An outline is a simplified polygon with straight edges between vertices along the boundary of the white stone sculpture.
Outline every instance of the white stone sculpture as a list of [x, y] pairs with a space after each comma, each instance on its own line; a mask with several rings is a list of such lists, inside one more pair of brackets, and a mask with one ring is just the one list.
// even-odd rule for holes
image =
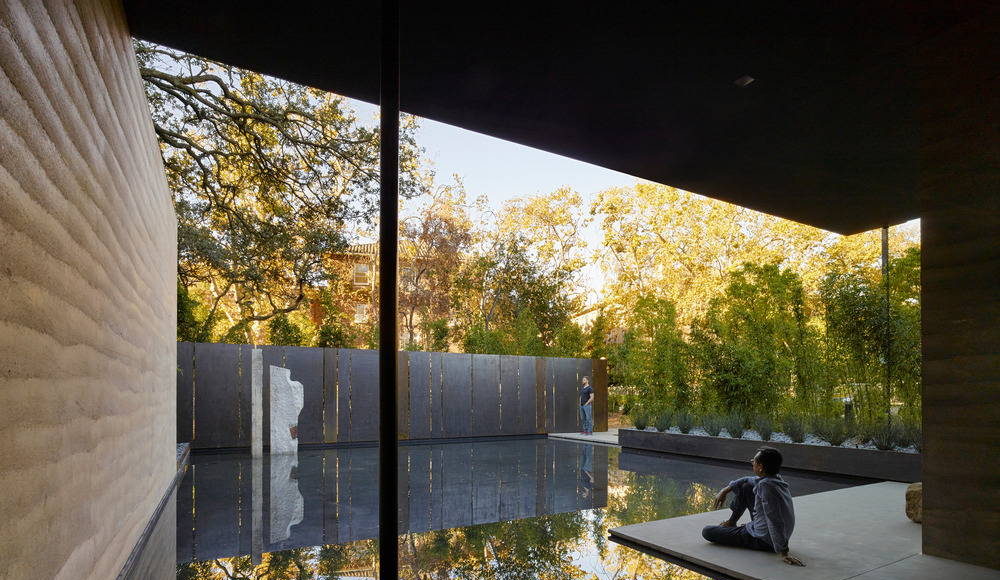
[[297, 474], [298, 455], [286, 454], [272, 456], [270, 460], [269, 512], [270, 516], [270, 540], [272, 544], [288, 539], [291, 534], [291, 527], [302, 522], [304, 514], [304, 501], [299, 489]]
[[304, 404], [303, 391], [303, 385], [299, 382], [291, 380], [289, 369], [271, 365], [270, 370], [270, 451], [271, 455], [282, 454], [296, 454], [298, 441], [298, 418]]

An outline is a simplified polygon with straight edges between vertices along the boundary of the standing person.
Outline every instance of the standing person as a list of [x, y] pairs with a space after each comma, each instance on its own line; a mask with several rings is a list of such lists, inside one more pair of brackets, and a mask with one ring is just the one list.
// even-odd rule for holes
[[589, 378], [585, 376], [582, 379], [582, 387], [580, 391], [580, 398], [581, 434], [591, 435], [593, 431], [593, 407], [594, 393], [593, 389], [589, 384]]

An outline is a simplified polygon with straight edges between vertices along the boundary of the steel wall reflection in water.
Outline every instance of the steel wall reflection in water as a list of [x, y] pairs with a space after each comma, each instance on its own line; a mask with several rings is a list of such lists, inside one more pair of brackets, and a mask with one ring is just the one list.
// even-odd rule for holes
[[[196, 455], [177, 493], [177, 562], [199, 561], [300, 547], [345, 543], [378, 536], [377, 448], [368, 447], [300, 451], [297, 464], [276, 464], [266, 457], [258, 468], [260, 482], [254, 482], [254, 463], [248, 454]], [[404, 446], [400, 448], [399, 532], [421, 532], [503, 521], [607, 506], [608, 448], [535, 439]], [[263, 512], [255, 516], [255, 504]]]

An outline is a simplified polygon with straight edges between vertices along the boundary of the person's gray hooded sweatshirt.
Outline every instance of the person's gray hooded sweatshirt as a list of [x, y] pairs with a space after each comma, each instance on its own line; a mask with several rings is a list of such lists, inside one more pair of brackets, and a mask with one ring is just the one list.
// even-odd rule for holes
[[752, 520], [747, 525], [747, 531], [752, 535], [769, 541], [776, 552], [780, 553], [788, 550], [788, 542], [794, 528], [795, 520], [792, 498], [787, 484], [779, 475], [759, 477], [754, 487], [755, 500]]

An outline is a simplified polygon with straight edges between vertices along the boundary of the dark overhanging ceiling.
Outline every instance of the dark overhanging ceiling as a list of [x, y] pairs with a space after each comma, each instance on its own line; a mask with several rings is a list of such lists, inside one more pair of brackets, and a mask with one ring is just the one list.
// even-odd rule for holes
[[[472, 12], [466, 3], [401, 3], [401, 103], [406, 112], [527, 145], [848, 235], [918, 217], [918, 65], [912, 56], [971, 19], [996, 16], [995, 5], [973, 1], [935, 4], [804, 0], [796, 3], [724, 2], [514, 2], [491, 4], [492, 13]], [[264, 13], [233, 0], [201, 1], [125, 0], [129, 26], [137, 37], [361, 100], [378, 101], [378, 3], [374, 1], [287, 1]], [[743, 89], [733, 82], [745, 74], [756, 79]]]

